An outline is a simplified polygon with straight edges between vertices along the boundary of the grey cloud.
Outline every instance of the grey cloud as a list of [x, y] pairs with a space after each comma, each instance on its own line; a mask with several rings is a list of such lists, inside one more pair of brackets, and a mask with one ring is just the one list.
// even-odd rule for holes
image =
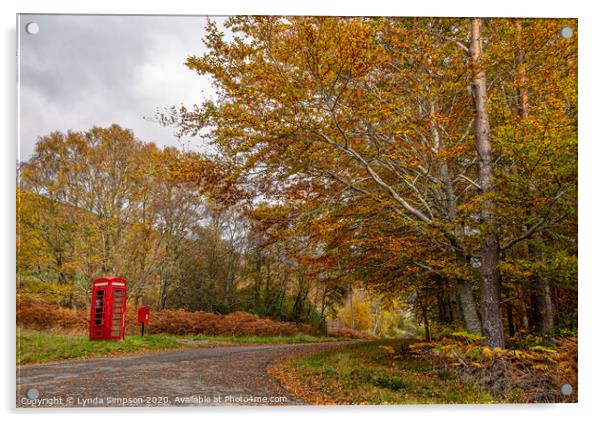
[[[157, 108], [173, 105], [198, 103], [206, 96], [213, 95], [209, 79], [200, 77], [183, 65], [187, 56], [203, 53], [202, 35], [206, 17], [39, 15], [22, 15], [20, 22], [20, 72], [21, 160], [25, 160], [31, 155], [37, 138], [55, 130], [84, 130], [92, 126], [116, 123], [132, 129], [142, 140], [152, 140], [161, 145], [178, 145], [177, 140], [172, 135], [172, 129], [161, 127], [153, 122], [145, 121], [144, 117], [152, 116]], [[32, 20], [41, 25], [38, 35], [28, 35], [23, 28]]]

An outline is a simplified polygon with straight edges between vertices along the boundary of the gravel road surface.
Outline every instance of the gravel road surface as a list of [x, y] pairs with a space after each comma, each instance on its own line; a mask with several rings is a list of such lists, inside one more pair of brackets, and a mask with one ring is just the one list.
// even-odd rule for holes
[[81, 360], [75, 360], [49, 364], [21, 366], [17, 368], [17, 407], [26, 408], [51, 407], [140, 407], [185, 406], [276, 405], [300, 405], [305, 403], [281, 387], [266, 371], [267, 364], [273, 360], [294, 353], [310, 353], [334, 348], [341, 343], [323, 343], [319, 344], [236, 346], [191, 349]]

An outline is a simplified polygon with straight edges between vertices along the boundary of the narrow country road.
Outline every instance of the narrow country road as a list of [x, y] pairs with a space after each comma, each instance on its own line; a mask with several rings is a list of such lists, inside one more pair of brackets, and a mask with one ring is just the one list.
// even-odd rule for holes
[[336, 347], [341, 343], [323, 343], [318, 344], [235, 346], [181, 350], [140, 354], [17, 367], [17, 407], [29, 408], [44, 407], [77, 407], [184, 406], [236, 405], [297, 405], [305, 403], [281, 387], [266, 371], [267, 364], [273, 360], [291, 354], [316, 352]]

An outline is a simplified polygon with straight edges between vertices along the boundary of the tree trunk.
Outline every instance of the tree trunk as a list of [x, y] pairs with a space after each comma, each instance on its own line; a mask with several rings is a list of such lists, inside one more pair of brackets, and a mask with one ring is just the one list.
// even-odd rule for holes
[[537, 274], [534, 274], [532, 282], [533, 294], [532, 298], [533, 304], [533, 327], [535, 332], [545, 335], [550, 334], [554, 329], [553, 309], [550, 286], [548, 281]]
[[559, 318], [560, 314], [560, 310], [559, 306], [560, 302], [559, 291], [558, 287], [554, 287], [550, 289], [554, 292], [553, 297], [553, 305], [554, 313], [553, 317], [555, 324], [556, 328], [560, 326], [560, 320]]
[[160, 284], [160, 295], [159, 299], [158, 310], [162, 310], [164, 309], [166, 305], [167, 293], [167, 284], [166, 280], [162, 278]]
[[471, 333], [481, 335], [482, 331], [481, 324], [474, 300], [472, 288], [470, 282], [465, 280], [457, 280], [457, 295], [460, 306], [465, 327]]
[[[470, 281], [459, 279], [457, 281], [457, 290], [456, 294], [459, 303], [463, 321], [466, 330], [473, 334], [480, 335], [482, 334], [482, 329], [481, 322], [479, 317], [474, 299], [473, 290]], [[456, 258], [456, 266], [460, 267], [460, 268], [467, 264], [467, 258], [457, 251]]]
[[326, 307], [326, 301], [328, 289], [328, 285], [324, 284], [320, 301], [320, 317], [319, 328], [320, 332], [326, 335], [327, 333], [327, 328], [325, 315]]
[[515, 328], [513, 318], [513, 313], [512, 306], [510, 302], [509, 301], [506, 305], [507, 315], [508, 325], [509, 337], [513, 337], [515, 333]]
[[517, 100], [517, 109], [519, 117], [522, 121], [527, 115], [528, 111], [528, 96], [526, 88], [526, 79], [525, 52], [522, 47], [522, 25], [520, 19], [515, 19], [514, 23], [516, 35], [516, 43], [517, 47], [515, 50], [515, 76], [517, 84], [516, 88]]
[[371, 309], [374, 308], [374, 315], [373, 313], [374, 324], [372, 332], [373, 332], [373, 335], [378, 336], [381, 331], [381, 323], [382, 321], [380, 309], [379, 305], [373, 301], [371, 305]]
[[305, 277], [300, 271], [297, 276], [298, 278], [298, 289], [293, 306], [292, 315], [294, 321], [298, 323], [302, 321], [303, 312], [309, 291], [306, 285]]
[[[543, 278], [535, 273], [531, 280], [533, 313], [533, 325], [536, 332], [545, 335], [551, 333], [554, 328], [553, 314], [551, 294], [550, 288], [548, 280]], [[528, 116], [528, 93], [526, 87], [526, 63], [525, 52], [522, 46], [522, 24], [520, 19], [515, 19], [514, 22], [516, 37], [515, 64], [517, 103], [518, 118], [522, 121]], [[537, 247], [529, 245], [528, 252], [531, 258], [539, 262], [544, 260], [543, 254]], [[539, 242], [543, 241], [541, 231], [537, 231], [534, 235], [534, 239]], [[533, 191], [535, 188], [532, 184], [529, 188]]]
[[448, 324], [452, 322], [450, 305], [449, 304], [449, 299], [446, 291], [443, 289], [437, 293], [438, 323], [444, 324]]
[[[457, 289], [456, 294], [459, 303], [464, 324], [466, 329], [471, 333], [481, 335], [482, 332], [480, 320], [477, 312], [472, 289], [469, 282], [459, 279], [456, 285]], [[444, 183], [448, 217], [453, 223], [457, 216], [457, 199], [454, 188], [448, 165], [446, 160], [442, 159], [439, 163], [439, 176]], [[433, 140], [433, 147], [436, 152], [440, 150], [444, 145], [435, 119], [436, 111], [435, 103], [431, 100], [430, 105], [430, 127]], [[460, 267], [466, 264], [466, 259], [462, 252], [456, 249], [456, 266]], [[463, 231], [461, 227], [456, 227], [456, 236], [461, 237]]]
[[500, 306], [499, 244], [494, 209], [494, 202], [488, 195], [494, 191], [493, 184], [493, 171], [492, 150], [489, 135], [490, 130], [489, 119], [486, 107], [487, 99], [487, 87], [486, 74], [482, 67], [481, 18], [471, 18], [471, 46], [470, 50], [472, 66], [472, 93], [476, 115], [475, 124], [476, 147], [478, 156], [479, 180], [481, 191], [485, 196], [481, 203], [481, 220], [484, 224], [482, 241], [480, 246], [481, 258], [481, 314], [483, 330], [488, 346], [505, 348]]
[[518, 302], [518, 308], [520, 319], [520, 328], [524, 330], [528, 330], [530, 325], [529, 322], [529, 318], [527, 310], [526, 302], [528, 298], [524, 294], [521, 289], [520, 299]]
[[256, 262], [255, 260], [254, 289], [254, 300], [255, 312], [258, 314], [262, 314], [260, 307], [261, 293], [261, 256], [258, 248], [255, 255]]
[[351, 329], [355, 329], [354, 315], [353, 306], [353, 291], [351, 283], [349, 283], [348, 292], [349, 290], [349, 301], [350, 321]]
[[425, 331], [425, 341], [429, 342], [431, 341], [430, 326], [428, 315], [428, 288], [425, 287], [424, 292], [422, 307], [422, 313]]
[[266, 280], [264, 294], [263, 303], [267, 314], [271, 316], [272, 308], [272, 300], [273, 300], [271, 280], [271, 256], [269, 255], [265, 263], [266, 275]]
[[[452, 322], [457, 323], [463, 324], [464, 320], [462, 314], [462, 312], [458, 298], [458, 284], [456, 280], [450, 280], [450, 290], [448, 293], [450, 309], [451, 316]], [[471, 297], [472, 302], [474, 306], [474, 297]]]
[[481, 245], [482, 264], [481, 265], [481, 313], [483, 328], [487, 344], [491, 347], [496, 347], [505, 348], [503, 328], [500, 309], [500, 277], [498, 269], [498, 254], [499, 250], [498, 245], [497, 235], [493, 234], [488, 234]]
[[[548, 280], [542, 277], [536, 271], [531, 278], [531, 285], [532, 323], [532, 327], [535, 332], [542, 335], [548, 335], [552, 333], [555, 327], [554, 320], [554, 315], [551, 290]], [[537, 247], [529, 245], [529, 255], [535, 260], [540, 262], [544, 260], [543, 254]], [[541, 242], [541, 232], [534, 233], [534, 240]]]

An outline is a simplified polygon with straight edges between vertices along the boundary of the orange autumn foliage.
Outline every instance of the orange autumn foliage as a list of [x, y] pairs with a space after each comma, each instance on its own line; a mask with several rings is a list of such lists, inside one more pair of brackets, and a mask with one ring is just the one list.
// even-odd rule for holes
[[[261, 317], [244, 312], [236, 312], [224, 315], [204, 312], [189, 312], [181, 310], [164, 310], [162, 311], [151, 311], [151, 321], [147, 326], [147, 333], [161, 333], [181, 335], [190, 334], [195, 334], [227, 336], [292, 336], [302, 334], [316, 334], [315, 329], [306, 324], [297, 324], [290, 322], [283, 322]], [[88, 311], [84, 309], [75, 310], [65, 308], [49, 303], [27, 300], [21, 300], [17, 307], [17, 327], [66, 334], [74, 334], [85, 335], [88, 329], [89, 319]], [[139, 325], [136, 318], [136, 310], [132, 306], [127, 310], [126, 323], [126, 332], [130, 335], [139, 333]]]

